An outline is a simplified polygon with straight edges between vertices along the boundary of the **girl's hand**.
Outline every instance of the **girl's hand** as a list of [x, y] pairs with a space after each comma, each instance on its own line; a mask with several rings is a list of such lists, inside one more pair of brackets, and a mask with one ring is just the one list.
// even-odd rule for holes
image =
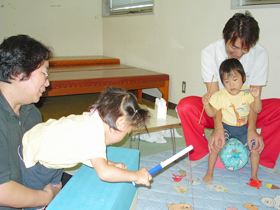
[[206, 106], [210, 103], [209, 102], [211, 95], [210, 93], [206, 93], [202, 98], [202, 102], [204, 106]]
[[121, 169], [125, 169], [126, 171], [127, 167], [124, 163], [119, 163], [113, 162], [108, 160], [107, 163], [108, 161], [108, 165], [114, 166]]
[[260, 97], [261, 93], [261, 86], [250, 86], [250, 91], [254, 98], [256, 98]]
[[120, 168], [121, 169], [125, 169], [126, 171], [127, 167], [124, 163], [117, 163], [113, 166]]
[[152, 180], [152, 177], [146, 168], [143, 168], [141, 169], [137, 171], [136, 170], [136, 174], [138, 178], [135, 182], [137, 184], [142, 184], [148, 186], [150, 186], [150, 180]]

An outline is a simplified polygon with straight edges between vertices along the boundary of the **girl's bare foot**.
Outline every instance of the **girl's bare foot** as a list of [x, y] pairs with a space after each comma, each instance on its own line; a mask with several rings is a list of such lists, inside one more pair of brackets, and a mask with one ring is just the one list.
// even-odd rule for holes
[[[251, 176], [252, 179], [257, 181], [258, 183], [260, 181], [257, 176]], [[260, 188], [262, 186], [264, 185], [261, 183], [259, 183]]]
[[209, 172], [207, 169], [207, 174], [204, 176], [203, 181], [207, 183], [212, 183], [213, 179], [213, 172]]

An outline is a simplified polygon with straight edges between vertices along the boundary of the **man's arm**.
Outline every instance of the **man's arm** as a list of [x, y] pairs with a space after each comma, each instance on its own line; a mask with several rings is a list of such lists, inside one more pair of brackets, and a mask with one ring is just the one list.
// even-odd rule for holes
[[[256, 132], [256, 128], [257, 118], [258, 114], [257, 114], [253, 111], [250, 110], [248, 118], [248, 130], [247, 139], [249, 148], [252, 149], [252, 143], [253, 140], [255, 140], [255, 146], [253, 149], [254, 150], [258, 151], [260, 154], [264, 148], [265, 144], [264, 146], [263, 138], [261, 135]], [[260, 91], [262, 90], [262, 86], [252, 86], [249, 88], [256, 88]]]
[[224, 130], [222, 122], [222, 115], [221, 110], [218, 110], [216, 114], [213, 118], [214, 122], [214, 130], [212, 134], [210, 135], [210, 139], [208, 144], [209, 152], [216, 151], [216, 147], [220, 148], [221, 149], [224, 147], [225, 143], [225, 139]]
[[[208, 144], [209, 152], [216, 151], [216, 147], [221, 148], [225, 145], [225, 141], [224, 130], [222, 123], [222, 115], [221, 110], [218, 110], [214, 116], [213, 115], [214, 125], [214, 130], [212, 134], [210, 135], [210, 139]], [[212, 95], [214, 93], [218, 91], [219, 91], [219, 86], [218, 82], [212, 82], [212, 86], [211, 83], [206, 83], [207, 89], [209, 91], [211, 85], [211, 87], [210, 94]]]
[[[211, 94], [209, 95], [214, 95], [212, 94], [218, 91], [219, 91], [219, 86], [218, 82], [212, 82], [212, 86], [211, 83], [206, 83], [207, 91], [208, 92], [210, 93]], [[211, 90], [210, 89], [210, 85], [211, 86]], [[209, 91], [209, 90], [211, 91], [209, 92]]]
[[45, 187], [44, 190], [36, 190], [28, 188], [14, 181], [10, 181], [0, 185], [0, 206], [7, 206], [15, 208], [37, 207], [43, 206], [47, 206], [60, 190], [62, 186], [61, 182], [57, 187], [54, 187], [50, 184]]

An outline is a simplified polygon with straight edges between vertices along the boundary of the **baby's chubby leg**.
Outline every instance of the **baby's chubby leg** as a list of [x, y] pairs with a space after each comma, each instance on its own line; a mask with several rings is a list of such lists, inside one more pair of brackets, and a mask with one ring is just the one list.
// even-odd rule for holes
[[[204, 182], [208, 183], [212, 183], [213, 179], [214, 167], [218, 157], [218, 155], [221, 149], [217, 147], [216, 146], [216, 151], [212, 151], [209, 155], [208, 166], [207, 172], [203, 179]], [[220, 140], [219, 142], [219, 146], [221, 146], [222, 142]]]
[[260, 157], [260, 153], [254, 150], [252, 150], [251, 153], [251, 167], [252, 165], [251, 178], [253, 178], [255, 180], [259, 181], [258, 177], [257, 176], [259, 164]]
[[203, 181], [208, 183], [212, 183], [213, 179], [214, 167], [218, 156], [218, 152], [213, 152], [209, 154], [209, 156], [208, 167], [207, 172], [203, 179]]

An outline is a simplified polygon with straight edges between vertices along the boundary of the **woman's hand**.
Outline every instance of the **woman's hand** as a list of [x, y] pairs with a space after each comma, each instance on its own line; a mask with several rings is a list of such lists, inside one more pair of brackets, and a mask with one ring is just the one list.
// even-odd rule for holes
[[61, 182], [56, 186], [54, 186], [50, 184], [46, 185], [43, 190], [44, 191], [50, 196], [50, 201], [58, 194], [62, 187], [62, 183]]

